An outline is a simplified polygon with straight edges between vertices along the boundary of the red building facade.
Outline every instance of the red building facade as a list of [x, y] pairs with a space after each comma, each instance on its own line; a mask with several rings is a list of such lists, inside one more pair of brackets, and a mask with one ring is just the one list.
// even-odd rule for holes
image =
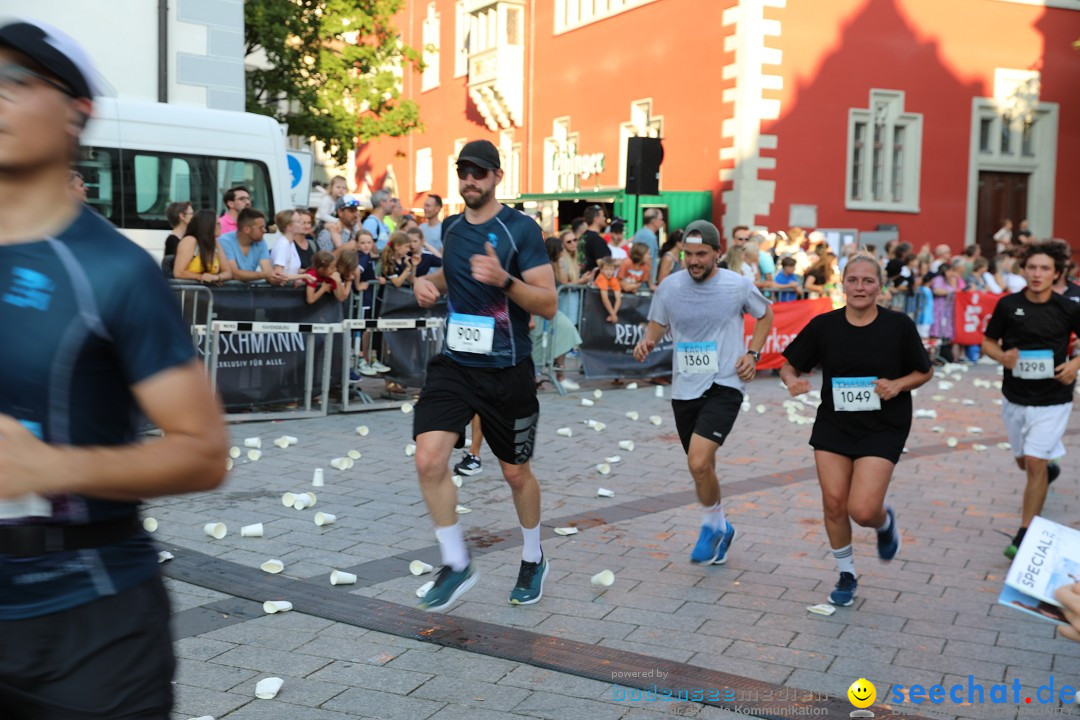
[[[636, 227], [642, 204], [669, 205], [673, 227], [705, 213], [728, 233], [737, 223], [777, 230], [793, 226], [861, 230], [895, 227], [904, 241], [961, 245], [987, 241], [1003, 219], [1028, 219], [1035, 235], [1072, 238], [1080, 221], [1080, 182], [1073, 171], [1080, 160], [1080, 53], [1071, 46], [1080, 36], [1080, 2], [1073, 0], [543, 0], [411, 0], [398, 20], [406, 43], [427, 49], [428, 70], [403, 77], [404, 95], [419, 102], [426, 132], [369, 143], [357, 152], [358, 181], [370, 189], [390, 186], [408, 206], [419, 207], [428, 191], [458, 203], [452, 159], [464, 141], [484, 136], [501, 148], [507, 173], [500, 197], [543, 210], [548, 227], [567, 223], [567, 200], [614, 202]], [[632, 136], [662, 137], [664, 149], [659, 195], [633, 204], [623, 196], [626, 139]]]

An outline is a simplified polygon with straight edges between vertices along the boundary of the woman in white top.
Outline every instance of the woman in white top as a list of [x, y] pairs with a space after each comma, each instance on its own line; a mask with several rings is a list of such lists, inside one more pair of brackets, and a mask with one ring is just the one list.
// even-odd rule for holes
[[304, 232], [301, 215], [294, 210], [283, 210], [275, 215], [275, 223], [279, 231], [279, 236], [273, 246], [271, 257], [271, 263], [275, 271], [283, 272], [289, 280], [298, 280], [303, 279], [300, 272], [305, 266], [303, 261], [306, 256], [310, 267], [310, 258], [314, 253], [314, 246], [307, 238]]

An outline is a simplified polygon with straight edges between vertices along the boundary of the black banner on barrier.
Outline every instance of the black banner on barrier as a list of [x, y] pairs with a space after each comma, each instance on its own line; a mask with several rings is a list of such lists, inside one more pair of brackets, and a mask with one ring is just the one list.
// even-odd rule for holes
[[[302, 401], [304, 396], [305, 370], [307, 343], [315, 342], [314, 371], [314, 394], [320, 393], [322, 378], [322, 361], [327, 340], [334, 335], [307, 335], [299, 333], [236, 333], [220, 333], [218, 344], [217, 386], [227, 410], [242, 409], [255, 406]], [[343, 306], [330, 295], [313, 304], [307, 305], [304, 289], [249, 285], [227, 285], [213, 288], [215, 320], [264, 322], [315, 323], [338, 323], [343, 319]]]
[[[422, 387], [426, 377], [426, 367], [431, 358], [442, 350], [444, 332], [442, 327], [437, 327], [400, 330], [383, 333], [383, 362], [392, 369], [383, 376], [393, 381], [409, 387]], [[434, 308], [426, 309], [419, 306], [412, 291], [387, 285], [382, 288], [382, 304], [379, 318], [385, 320], [436, 317], [446, 317], [446, 301], [440, 301]]]
[[669, 338], [665, 337], [642, 364], [633, 358], [633, 348], [644, 336], [652, 297], [624, 294], [618, 316], [618, 323], [607, 323], [607, 313], [602, 304], [599, 291], [591, 289], [583, 293], [580, 330], [582, 341], [579, 352], [586, 378], [645, 377], [669, 376], [672, 371], [673, 348]]

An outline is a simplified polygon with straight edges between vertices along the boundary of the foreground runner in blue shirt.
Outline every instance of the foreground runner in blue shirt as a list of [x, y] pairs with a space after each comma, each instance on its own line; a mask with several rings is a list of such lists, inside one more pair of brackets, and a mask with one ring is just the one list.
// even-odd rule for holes
[[[7, 720], [169, 719], [174, 662], [169, 626], [169, 605], [159, 573], [155, 548], [138, 520], [140, 499], [216, 487], [224, 476], [226, 438], [218, 406], [193, 352], [189, 333], [161, 273], [151, 257], [67, 193], [67, 177], [81, 130], [92, 110], [93, 74], [82, 50], [66, 35], [22, 21], [0, 27], [0, 252], [0, 530], [0, 715]], [[137, 439], [136, 410], [141, 409], [166, 437], [141, 444]]]
[[444, 351], [429, 364], [425, 385], [415, 411], [416, 464], [422, 493], [436, 527], [444, 566], [419, 607], [430, 610], [445, 609], [477, 582], [456, 514], [456, 494], [448, 466], [454, 447], [463, 447], [463, 433], [475, 414], [481, 418], [482, 431], [511, 488], [524, 539], [518, 580], [509, 597], [510, 604], [533, 604], [541, 598], [548, 565], [540, 546], [540, 487], [530, 468], [539, 413], [528, 326], [531, 313], [551, 319], [558, 308], [553, 274], [539, 227], [528, 217], [496, 201], [494, 191], [503, 176], [498, 151], [492, 143], [480, 140], [467, 143], [457, 158], [459, 188], [467, 209], [463, 214], [448, 218], [443, 225], [443, 269], [416, 279], [413, 287], [420, 306], [429, 307], [446, 292], [448, 313]]

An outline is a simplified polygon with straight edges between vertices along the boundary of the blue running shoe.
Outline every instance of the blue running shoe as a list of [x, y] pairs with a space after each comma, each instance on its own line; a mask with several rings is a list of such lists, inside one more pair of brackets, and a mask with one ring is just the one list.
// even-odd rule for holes
[[889, 529], [883, 532], [877, 532], [877, 545], [879, 556], [882, 560], [889, 561], [895, 557], [902, 544], [900, 532], [896, 522], [895, 514], [892, 508], [888, 507], [886, 511], [890, 520], [890, 524]]
[[712, 564], [722, 565], [726, 563], [728, 552], [733, 541], [736, 537], [737, 533], [730, 521], [727, 524], [727, 528], [723, 535], [717, 551], [717, 555]]
[[522, 561], [520, 567], [517, 582], [510, 595], [509, 602], [513, 605], [525, 605], [537, 603], [542, 598], [543, 584], [550, 568], [546, 557], [542, 557], [541, 561], [537, 563]]
[[719, 547], [724, 538], [724, 533], [707, 526], [702, 526], [699, 537], [691, 553], [691, 562], [699, 564], [712, 564], [718, 556]]
[[455, 572], [448, 566], [444, 566], [440, 569], [433, 586], [424, 597], [418, 607], [423, 610], [433, 611], [445, 609], [455, 602], [476, 583], [478, 577], [471, 563], [463, 570]]
[[852, 605], [856, 596], [857, 584], [857, 580], [853, 574], [846, 572], [841, 572], [840, 577], [834, 589], [829, 595], [829, 602], [834, 605], [846, 607]]

